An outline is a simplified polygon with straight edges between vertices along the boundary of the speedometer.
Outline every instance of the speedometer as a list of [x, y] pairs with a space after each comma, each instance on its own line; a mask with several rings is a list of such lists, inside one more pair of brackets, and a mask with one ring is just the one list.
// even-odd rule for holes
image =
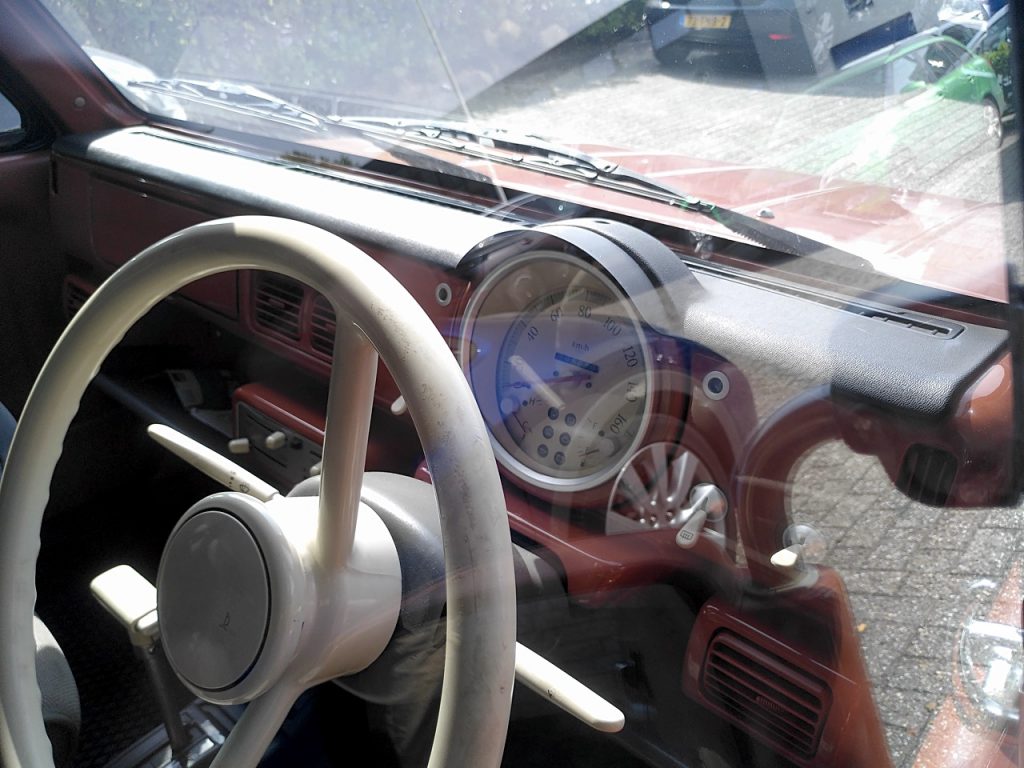
[[509, 471], [539, 488], [570, 491], [591, 488], [611, 478], [632, 454], [645, 432], [651, 413], [651, 363], [645, 332], [631, 303], [618, 286], [593, 264], [567, 252], [539, 250], [511, 257], [481, 281], [466, 312], [461, 353], [462, 363], [493, 438], [496, 456]]

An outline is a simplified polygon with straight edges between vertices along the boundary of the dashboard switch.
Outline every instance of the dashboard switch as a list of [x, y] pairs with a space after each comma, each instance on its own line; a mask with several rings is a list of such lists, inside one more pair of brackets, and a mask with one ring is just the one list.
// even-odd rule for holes
[[677, 533], [676, 542], [679, 546], [685, 549], [692, 548], [696, 543], [707, 519], [707, 509], [694, 509], [684, 524]]
[[820, 533], [810, 526], [802, 524], [788, 526], [783, 536], [783, 541], [787, 546], [773, 554], [770, 560], [773, 566], [784, 571], [792, 571], [803, 570], [805, 564], [822, 563], [828, 547], [825, 539]]
[[282, 449], [287, 443], [287, 436], [283, 431], [277, 430], [267, 435], [264, 440], [264, 445], [266, 449], [272, 451]]
[[782, 570], [789, 570], [797, 568], [800, 563], [800, 559], [803, 549], [802, 545], [796, 544], [782, 549], [774, 553], [771, 558], [772, 565]]
[[229, 440], [228, 445], [228, 449], [230, 453], [238, 455], [249, 453], [251, 447], [249, 439], [243, 437]]
[[693, 487], [690, 494], [690, 506], [680, 513], [682, 525], [676, 536], [676, 544], [685, 549], [692, 548], [696, 543], [708, 519], [719, 520], [723, 518], [727, 510], [727, 502], [724, 494], [715, 484], [703, 483]]

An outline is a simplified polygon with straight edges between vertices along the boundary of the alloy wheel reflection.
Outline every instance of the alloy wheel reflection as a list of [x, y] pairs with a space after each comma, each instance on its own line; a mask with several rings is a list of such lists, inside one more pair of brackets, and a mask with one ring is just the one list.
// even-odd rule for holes
[[[677, 529], [684, 524], [691, 511], [693, 491], [711, 480], [710, 474], [696, 454], [673, 443], [657, 442], [645, 447], [633, 455], [618, 473], [609, 498], [606, 519], [606, 533], [634, 532], [640, 530]], [[728, 505], [722, 504], [709, 511], [707, 521], [708, 526], [717, 527], [724, 521]]]
[[1001, 115], [997, 105], [987, 98], [983, 104], [983, 117], [986, 135], [995, 147], [1000, 147], [1003, 137], [1003, 128]]

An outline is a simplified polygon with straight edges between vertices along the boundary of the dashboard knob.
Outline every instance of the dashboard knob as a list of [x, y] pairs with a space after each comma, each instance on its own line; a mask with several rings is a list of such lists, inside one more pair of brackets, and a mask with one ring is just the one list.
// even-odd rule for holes
[[278, 450], [286, 445], [287, 441], [287, 435], [282, 431], [278, 430], [268, 434], [264, 440], [264, 446], [270, 451]]
[[690, 506], [681, 512], [680, 517], [683, 523], [676, 537], [676, 542], [681, 548], [688, 549], [695, 545], [704, 526], [708, 519], [721, 519], [726, 513], [728, 505], [724, 494], [715, 484], [704, 483], [694, 486], [690, 494]]
[[826, 539], [820, 533], [810, 526], [798, 523], [787, 528], [783, 536], [784, 542], [787, 546], [773, 554], [770, 560], [773, 566], [784, 571], [791, 571], [802, 570], [805, 564], [814, 564], [823, 562], [827, 549]]
[[243, 437], [229, 440], [228, 445], [228, 449], [230, 453], [238, 455], [249, 453], [251, 447], [249, 439]]

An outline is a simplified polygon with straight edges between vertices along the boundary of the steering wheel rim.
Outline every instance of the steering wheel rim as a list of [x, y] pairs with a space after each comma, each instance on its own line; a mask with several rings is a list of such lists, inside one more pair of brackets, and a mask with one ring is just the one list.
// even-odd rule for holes
[[[403, 393], [425, 452], [439, 503], [446, 564], [447, 640], [441, 707], [429, 765], [487, 766], [500, 764], [511, 703], [515, 653], [515, 598], [511, 548], [503, 494], [485, 426], [454, 356], [419, 305], [386, 270], [353, 245], [312, 225], [271, 217], [247, 216], [196, 225], [151, 246], [119, 269], [79, 311], [49, 355], [24, 408], [0, 487], [0, 702], [0, 763], [9, 766], [53, 766], [41, 715], [41, 697], [35, 675], [32, 617], [35, 600], [35, 572], [43, 514], [65, 435], [86, 388], [113, 347], [154, 304], [190, 282], [219, 272], [247, 269], [276, 271], [311, 285], [331, 301], [338, 319], [335, 353], [354, 354], [356, 371], [333, 365], [326, 434], [317, 545], [325, 569], [343, 562], [354, 531], [378, 352]], [[252, 702], [222, 751], [234, 766], [256, 761], [305, 684], [284, 680]], [[346, 446], [357, 454], [340, 460]]]

